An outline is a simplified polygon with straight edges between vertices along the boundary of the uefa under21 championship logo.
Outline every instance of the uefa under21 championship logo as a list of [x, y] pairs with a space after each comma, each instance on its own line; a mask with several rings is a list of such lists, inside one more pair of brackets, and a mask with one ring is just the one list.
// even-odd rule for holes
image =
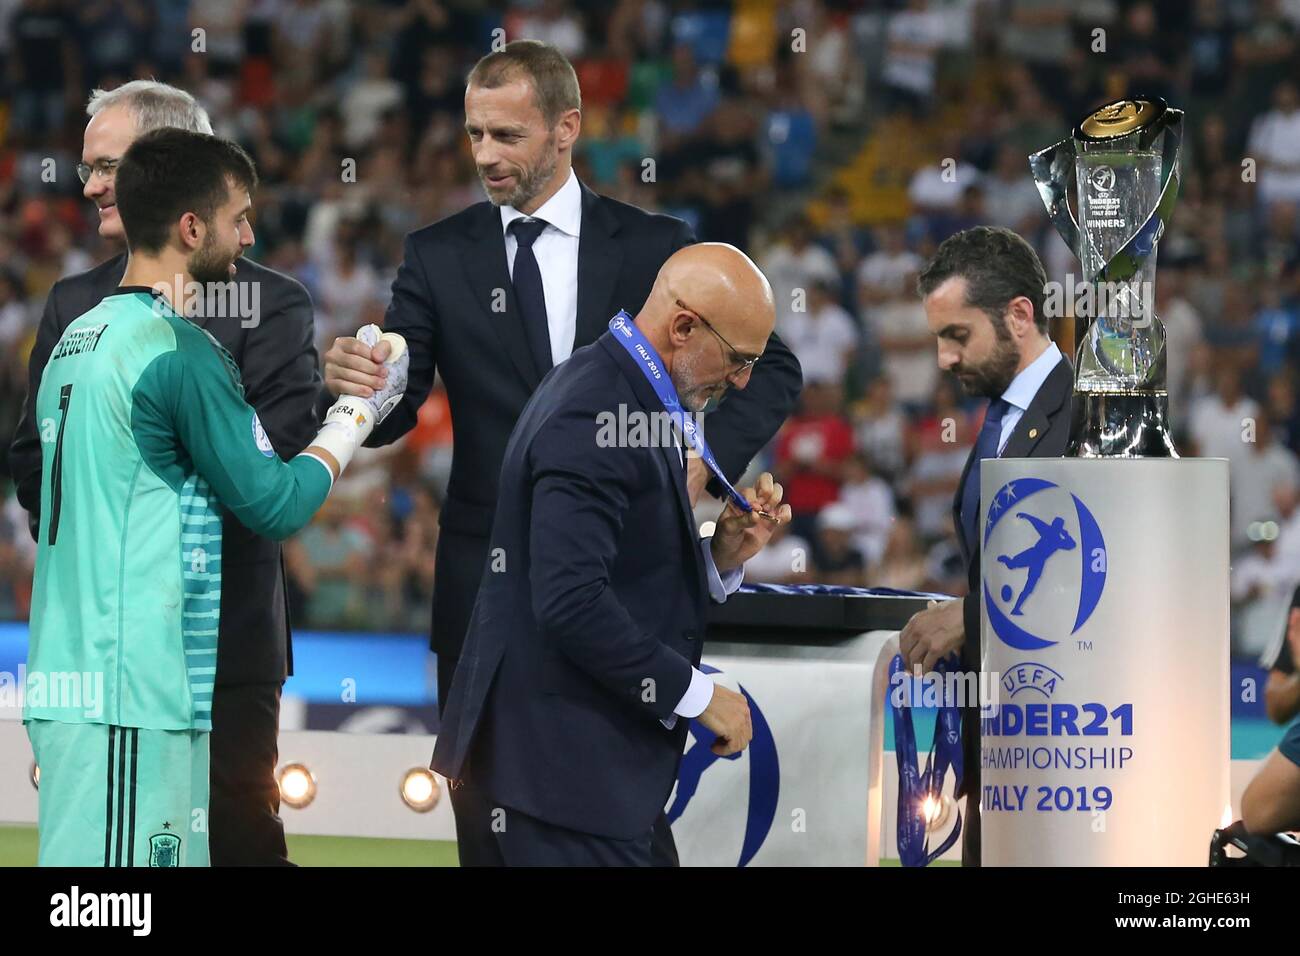
[[[1003, 485], [984, 509], [983, 596], [992, 629], [1005, 644], [1021, 650], [1035, 650], [1053, 646], [1079, 630], [1095, 610], [1104, 589], [1107, 565], [1106, 547], [1099, 525], [1082, 500], [1049, 480], [1025, 477]], [[1043, 600], [1043, 594], [1077, 595], [1077, 601]], [[1073, 614], [1065, 614], [1065, 608], [1074, 608]]]

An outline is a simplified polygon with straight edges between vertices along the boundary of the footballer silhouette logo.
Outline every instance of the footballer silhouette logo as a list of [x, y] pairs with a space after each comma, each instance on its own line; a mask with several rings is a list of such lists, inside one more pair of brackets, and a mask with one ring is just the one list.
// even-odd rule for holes
[[[1051, 647], [1080, 629], [1093, 614], [1104, 590], [1107, 567], [1106, 545], [1097, 521], [1081, 499], [1052, 482], [1043, 479], [1027, 478], [1009, 482], [996, 491], [985, 512], [983, 572], [983, 596], [990, 623], [997, 637], [1010, 647], [1027, 651]], [[1055, 594], [1057, 599], [1044, 598], [1044, 594]]]

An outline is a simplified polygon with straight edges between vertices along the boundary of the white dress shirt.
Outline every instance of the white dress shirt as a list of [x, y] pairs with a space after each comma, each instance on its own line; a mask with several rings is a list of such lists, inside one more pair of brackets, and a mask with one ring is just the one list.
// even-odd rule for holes
[[573, 170], [559, 191], [530, 216], [510, 206], [500, 206], [508, 267], [512, 280], [518, 240], [508, 227], [517, 219], [541, 219], [548, 224], [535, 241], [532, 247], [541, 276], [549, 331], [553, 364], [558, 365], [571, 355], [575, 344], [577, 312], [577, 283], [580, 233], [582, 216], [582, 191]]
[[1020, 420], [1046, 379], [1062, 358], [1059, 348], [1052, 341], [1041, 355], [1016, 376], [1001, 397], [1010, 405], [1002, 418], [998, 452], [999, 456]]

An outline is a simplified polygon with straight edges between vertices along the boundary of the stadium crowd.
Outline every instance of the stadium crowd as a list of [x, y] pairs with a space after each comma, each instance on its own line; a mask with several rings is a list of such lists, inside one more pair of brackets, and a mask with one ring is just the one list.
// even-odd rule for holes
[[[966, 584], [952, 529], [951, 501], [983, 410], [937, 369], [934, 344], [913, 286], [916, 271], [943, 238], [976, 223], [1010, 226], [1036, 245], [1053, 282], [1081, 281], [1074, 258], [1047, 221], [1025, 157], [1061, 139], [1088, 108], [1133, 91], [1162, 96], [1187, 111], [1180, 200], [1158, 258], [1157, 309], [1168, 334], [1171, 417], [1182, 453], [1229, 457], [1233, 473], [1234, 649], [1253, 657], [1275, 636], [1300, 575], [1300, 10], [1298, 0], [893, 0], [518, 2], [508, 5], [440, 0], [124, 0], [120, 3], [0, 0], [0, 60], [5, 91], [0, 161], [0, 432], [11, 435], [25, 394], [27, 354], [50, 284], [107, 257], [75, 173], [88, 91], [150, 76], [188, 88], [210, 112], [216, 133], [241, 141], [259, 165], [253, 258], [302, 280], [315, 300], [318, 349], [382, 315], [405, 233], [482, 199], [462, 125], [463, 75], [503, 28], [505, 37], [553, 42], [576, 64], [585, 103], [576, 167], [581, 180], [607, 195], [686, 218], [701, 239], [731, 242], [754, 254], [776, 291], [779, 331], [805, 369], [802, 404], [756, 465], [776, 471], [797, 518], [747, 569], [749, 581], [803, 581], [963, 592]], [[449, 468], [451, 424], [444, 395], [435, 389], [414, 432], [398, 445], [361, 456], [342, 493], [286, 551], [296, 623], [313, 628], [427, 629], [438, 509]], [[8, 491], [0, 522], [0, 618], [26, 617], [34, 552], [24, 514]], [[1058, 343], [1071, 342], [1069, 315], [1052, 317]]]

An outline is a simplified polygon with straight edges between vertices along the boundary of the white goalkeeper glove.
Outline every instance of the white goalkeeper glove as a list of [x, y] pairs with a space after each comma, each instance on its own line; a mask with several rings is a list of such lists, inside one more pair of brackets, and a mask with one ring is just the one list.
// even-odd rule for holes
[[338, 461], [340, 475], [347, 466], [357, 449], [366, 439], [376, 425], [387, 417], [400, 401], [408, 384], [409, 356], [404, 338], [397, 333], [383, 332], [377, 325], [371, 324], [361, 328], [357, 334], [358, 340], [373, 348], [384, 340], [390, 344], [390, 354], [383, 364], [388, 373], [385, 384], [370, 397], [341, 396], [327, 412], [321, 430], [311, 444], [327, 451]]

